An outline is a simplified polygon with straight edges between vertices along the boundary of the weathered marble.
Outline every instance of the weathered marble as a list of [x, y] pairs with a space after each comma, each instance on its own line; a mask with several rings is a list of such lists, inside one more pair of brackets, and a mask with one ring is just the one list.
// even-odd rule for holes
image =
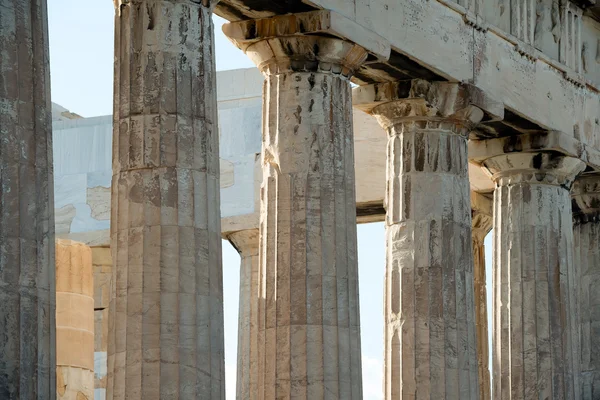
[[494, 194], [494, 344], [493, 351], [494, 399], [523, 399], [534, 398], [562, 400], [574, 399], [577, 385], [576, 360], [578, 337], [576, 332], [575, 281], [573, 258], [573, 226], [569, 189], [575, 176], [584, 169], [584, 163], [578, 159], [551, 152], [505, 154], [494, 156], [483, 162], [497, 185]]
[[114, 102], [111, 248], [114, 262], [109, 322], [107, 398], [115, 400], [188, 399], [224, 399], [224, 338], [219, 193], [219, 165], [215, 69], [212, 13], [213, 1], [168, 1], [131, 0], [117, 2], [115, 21], [115, 97]]
[[92, 400], [94, 395], [94, 284], [92, 262], [92, 250], [84, 244], [68, 240], [56, 240], [56, 357], [57, 368], [56, 375], [58, 399], [63, 400]]
[[485, 96], [474, 97], [471, 85], [415, 80], [413, 81], [371, 85], [354, 89], [354, 104], [377, 118], [388, 134], [386, 211], [385, 341], [384, 394], [385, 400], [426, 398], [437, 399], [479, 399], [476, 327], [471, 229], [471, 212], [468, 173], [467, 136], [484, 115], [482, 107], [486, 107]]
[[46, 0], [10, 0], [0, 2], [0, 314], [0, 399], [52, 400], [56, 398], [55, 269], [53, 183], [50, 87], [48, 48], [47, 10]]
[[493, 202], [488, 198], [475, 192], [471, 192], [472, 237], [472, 244], [474, 264], [474, 287], [477, 345], [478, 373], [480, 390], [479, 395], [480, 400], [491, 400], [491, 386], [489, 364], [489, 347], [487, 302], [486, 271], [485, 252], [484, 239], [493, 227]]
[[236, 395], [236, 399], [258, 400], [257, 391], [259, 373], [257, 366], [259, 311], [260, 296], [259, 287], [260, 282], [259, 269], [259, 233], [258, 229], [234, 232], [227, 237], [239, 253], [241, 258], [240, 275], [239, 312], [238, 335]]
[[581, 400], [594, 400], [600, 398], [600, 251], [600, 177], [598, 173], [587, 173], [580, 176], [575, 182], [572, 189], [572, 194], [574, 214], [574, 260], [576, 275], [575, 281], [578, 310], [578, 328], [581, 340], [579, 357], [579, 385], [577, 394]]
[[[351, 93], [349, 77], [367, 59], [368, 51], [355, 43], [319, 34], [335, 32], [340, 26], [330, 12], [316, 12], [232, 23], [224, 26], [224, 33], [254, 61], [265, 76], [263, 100], [263, 183], [261, 189], [258, 345], [255, 359], [250, 361], [251, 377], [257, 369], [258, 384], [249, 398], [268, 399], [290, 398], [303, 399], [362, 399], [361, 357], [356, 232], [356, 213]], [[386, 42], [375, 36], [374, 43]], [[365, 35], [367, 41], [373, 38]]]

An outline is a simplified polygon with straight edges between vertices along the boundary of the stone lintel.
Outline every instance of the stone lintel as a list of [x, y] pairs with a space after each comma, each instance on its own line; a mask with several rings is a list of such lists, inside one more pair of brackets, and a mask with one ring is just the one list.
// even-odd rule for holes
[[353, 43], [363, 48], [371, 55], [370, 61], [385, 61], [389, 59], [391, 52], [391, 47], [389, 41], [362, 26], [356, 22], [330, 10], [321, 10], [301, 13], [275, 16], [266, 18], [233, 22], [223, 25], [223, 31], [237, 47], [245, 51], [253, 44], [265, 40], [288, 36], [301, 36], [316, 35], [333, 36]]
[[[212, 11], [220, 1], [221, 0], [196, 0], [191, 2], [199, 3], [204, 7], [208, 8]], [[113, 0], [114, 6], [116, 11], [119, 12], [121, 6], [125, 6], [128, 5], [133, 2], [134, 4], [137, 0]]]
[[483, 163], [486, 159], [500, 155], [524, 152], [554, 152], [579, 159], [595, 170], [600, 170], [600, 152], [592, 147], [583, 143], [571, 136], [559, 131], [545, 131], [483, 140], [469, 140], [469, 158], [471, 162]]
[[356, 87], [353, 91], [353, 106], [367, 113], [373, 114], [378, 106], [388, 103], [397, 102], [418, 101], [426, 104], [429, 113], [436, 116], [447, 117], [465, 115], [465, 111], [476, 108], [484, 112], [480, 119], [485, 121], [502, 120], [504, 116], [504, 105], [493, 98], [473, 84], [456, 82], [431, 82], [420, 79], [380, 83]]
[[582, 223], [600, 220], [600, 173], [596, 172], [581, 174], [574, 182], [571, 191], [574, 221], [576, 223]]

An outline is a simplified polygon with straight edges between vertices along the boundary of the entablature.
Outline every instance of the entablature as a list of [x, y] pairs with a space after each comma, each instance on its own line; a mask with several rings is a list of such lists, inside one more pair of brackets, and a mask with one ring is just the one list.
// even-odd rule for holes
[[[353, 81], [359, 85], [412, 79], [443, 80], [471, 83], [504, 103], [506, 117], [501, 121], [488, 121], [487, 136], [492, 137], [543, 131], [561, 131], [594, 148], [600, 149], [600, 91], [600, 23], [597, 19], [596, 6], [588, 0], [575, 2], [551, 0], [544, 0], [532, 3], [503, 0], [439, 0], [435, 1], [411, 0], [392, 2], [381, 0], [292, 0], [274, 2], [263, 0], [223, 0], [217, 5], [216, 13], [230, 20], [257, 18], [320, 9], [326, 9], [340, 14], [390, 41], [392, 50], [389, 60], [369, 63], [354, 74]], [[525, 4], [532, 5], [525, 11], [519, 8]]]

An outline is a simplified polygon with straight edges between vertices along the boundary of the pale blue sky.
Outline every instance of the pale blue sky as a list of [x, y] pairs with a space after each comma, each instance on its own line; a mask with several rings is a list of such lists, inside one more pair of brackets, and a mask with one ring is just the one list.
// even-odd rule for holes
[[[50, 43], [50, 57], [52, 84], [52, 100], [68, 109], [85, 117], [112, 114], [113, 66], [113, 31], [114, 15], [113, 2], [109, 0], [48, 0]], [[385, 240], [383, 223], [359, 225], [358, 232], [361, 318], [363, 361], [364, 400], [382, 400], [383, 336], [383, 285], [385, 262]], [[239, 255], [227, 242], [223, 242], [224, 293], [225, 297], [225, 327], [227, 382], [227, 399], [235, 399], [235, 368], [237, 345], [237, 324], [239, 273]], [[222, 19], [215, 18], [216, 59], [217, 70], [224, 70], [253, 67], [248, 58], [228, 41], [221, 32]], [[488, 234], [486, 258], [488, 262], [488, 279], [491, 278], [491, 235]], [[488, 300], [491, 305], [491, 290], [488, 290]], [[487, 287], [492, 288], [490, 279]]]

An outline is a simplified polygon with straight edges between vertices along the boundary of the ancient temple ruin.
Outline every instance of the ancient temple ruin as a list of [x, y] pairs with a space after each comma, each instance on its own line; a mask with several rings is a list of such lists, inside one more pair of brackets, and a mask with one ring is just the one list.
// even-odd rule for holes
[[[241, 255], [237, 399], [363, 399], [356, 224], [386, 221], [385, 350], [383, 393], [385, 400], [428, 399], [600, 399], [600, 6], [593, 0], [397, 0], [115, 0], [114, 115], [84, 119], [50, 102], [46, 0], [0, 0], [0, 399], [89, 399], [93, 384], [98, 399], [224, 399], [224, 340], [221, 238], [229, 240]], [[213, 13], [229, 20], [222, 31], [259, 69], [215, 72]], [[483, 238], [494, 228], [493, 287], [486, 287]], [[487, 326], [486, 291], [493, 291], [493, 326]], [[64, 344], [80, 345], [81, 354]]]

